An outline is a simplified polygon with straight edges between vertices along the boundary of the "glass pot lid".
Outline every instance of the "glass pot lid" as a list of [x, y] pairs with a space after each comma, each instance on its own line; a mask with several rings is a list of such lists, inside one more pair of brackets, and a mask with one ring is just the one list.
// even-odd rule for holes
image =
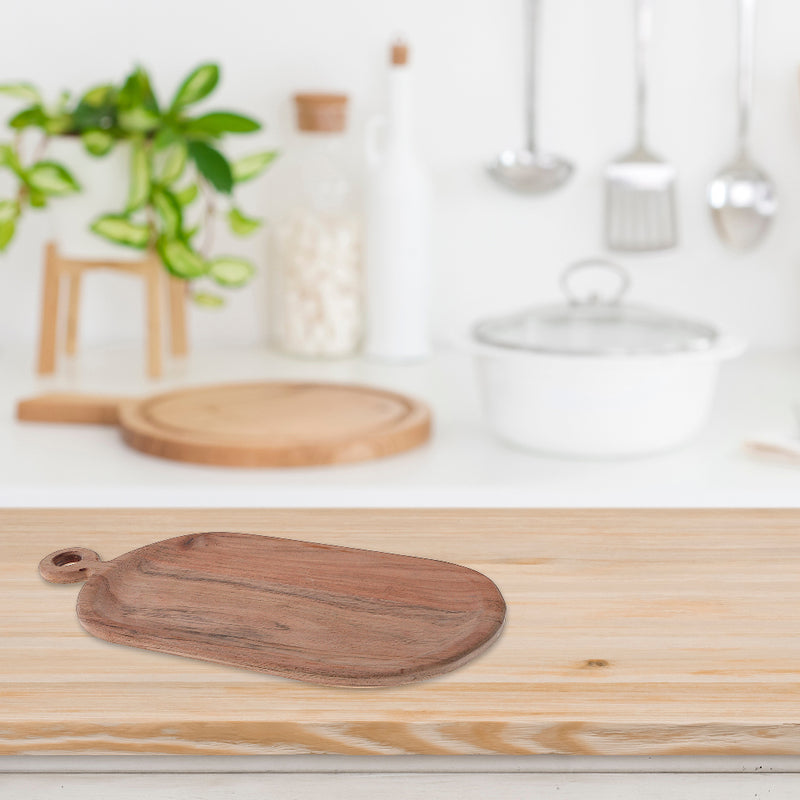
[[[702, 351], [711, 348], [719, 336], [713, 327], [646, 307], [624, 304], [622, 299], [630, 285], [628, 273], [618, 264], [600, 259], [588, 259], [571, 265], [561, 274], [560, 285], [568, 303], [534, 307], [509, 316], [481, 321], [473, 328], [473, 336], [480, 343], [509, 349], [563, 355], [651, 355]], [[606, 290], [596, 288], [580, 293], [577, 280], [581, 272], [586, 279], [591, 271], [597, 278], [602, 277]], [[613, 285], [609, 291], [609, 280]]]

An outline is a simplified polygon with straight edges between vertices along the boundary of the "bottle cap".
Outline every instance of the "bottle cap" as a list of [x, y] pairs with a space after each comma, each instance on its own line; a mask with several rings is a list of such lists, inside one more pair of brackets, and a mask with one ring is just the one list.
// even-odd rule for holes
[[409, 49], [408, 44], [403, 38], [397, 38], [392, 44], [390, 51], [390, 63], [394, 66], [403, 66], [407, 65], [409, 58]]
[[297, 126], [300, 131], [309, 132], [342, 132], [346, 129], [348, 96], [344, 94], [328, 93], [301, 93], [294, 96], [297, 114]]

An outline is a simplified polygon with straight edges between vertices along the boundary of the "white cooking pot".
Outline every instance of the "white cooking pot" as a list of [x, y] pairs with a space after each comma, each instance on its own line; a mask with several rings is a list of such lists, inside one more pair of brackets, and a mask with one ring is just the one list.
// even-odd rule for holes
[[[566, 456], [596, 458], [636, 456], [672, 449], [690, 440], [702, 429], [710, 412], [720, 363], [744, 352], [744, 341], [721, 336], [713, 327], [652, 309], [621, 303], [629, 284], [628, 274], [618, 265], [594, 258], [573, 264], [560, 279], [568, 304], [536, 307], [510, 316], [482, 321], [473, 326], [471, 348], [475, 356], [488, 422], [500, 440], [533, 451]], [[577, 275], [593, 270], [616, 276], [617, 288], [605, 299], [597, 291], [580, 298], [575, 287]]]

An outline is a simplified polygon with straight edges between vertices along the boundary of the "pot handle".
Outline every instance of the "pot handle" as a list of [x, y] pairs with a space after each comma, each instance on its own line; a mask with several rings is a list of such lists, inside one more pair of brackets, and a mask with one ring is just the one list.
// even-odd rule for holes
[[[629, 274], [622, 266], [615, 262], [598, 257], [584, 259], [573, 263], [562, 272], [559, 280], [560, 288], [570, 305], [607, 305], [611, 306], [619, 304], [629, 288], [631, 282]], [[599, 292], [595, 290], [584, 296], [580, 295], [574, 287], [574, 281], [576, 274], [591, 268], [604, 270], [614, 274], [618, 281], [616, 289], [610, 296], [605, 297]]]

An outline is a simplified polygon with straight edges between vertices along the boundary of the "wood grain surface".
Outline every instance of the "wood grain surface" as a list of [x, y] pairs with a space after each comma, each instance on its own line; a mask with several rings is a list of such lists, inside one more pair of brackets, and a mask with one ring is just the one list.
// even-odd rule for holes
[[20, 421], [31, 422], [108, 425], [115, 426], [119, 424], [119, 407], [123, 401], [131, 399], [118, 396], [82, 394], [84, 393], [54, 392], [20, 400], [17, 405], [16, 416]]
[[152, 455], [185, 462], [224, 466], [257, 467], [315, 466], [366, 460], [397, 454], [425, 443], [431, 435], [431, 414], [425, 405], [402, 394], [367, 386], [330, 383], [289, 383], [277, 381], [189, 387], [144, 398], [120, 398], [73, 394], [48, 394], [19, 401], [16, 416], [22, 421], [121, 424], [123, 438], [131, 447]]
[[[555, 510], [319, 510], [65, 510], [0, 510], [0, 546], [4, 567], [0, 595], [0, 753], [105, 753], [584, 754], [800, 754], [800, 510]], [[86, 635], [73, 613], [77, 587], [45, 584], [35, 569], [42, 554], [76, 542], [109, 558], [166, 537], [200, 530], [229, 529], [455, 561], [485, 573], [499, 586], [509, 607], [505, 633], [489, 651], [459, 670], [427, 682], [398, 687], [367, 689], [327, 688], [111, 644]]]
[[241, 667], [321, 685], [366, 687], [403, 685], [453, 671], [486, 650], [501, 633], [506, 606], [496, 586], [481, 573], [447, 562], [295, 540], [229, 532], [201, 532], [159, 541], [105, 562], [93, 551], [79, 547], [60, 549], [42, 559], [38, 568], [44, 579], [56, 583], [86, 581], [77, 599], [77, 615], [87, 632], [110, 642]]

